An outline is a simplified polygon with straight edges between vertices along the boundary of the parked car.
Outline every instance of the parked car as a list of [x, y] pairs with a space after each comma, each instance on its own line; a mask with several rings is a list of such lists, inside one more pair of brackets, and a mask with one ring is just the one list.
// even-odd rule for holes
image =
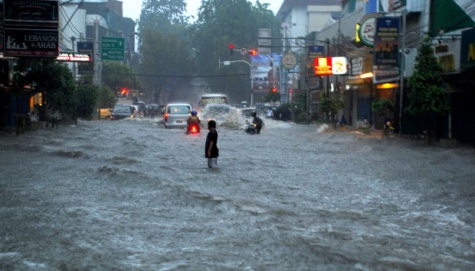
[[192, 110], [192, 106], [190, 104], [184, 103], [170, 103], [165, 107], [165, 111], [163, 119], [164, 125], [167, 128], [180, 128], [187, 127], [187, 120]]
[[116, 120], [133, 117], [133, 110], [131, 106], [126, 104], [117, 104], [115, 105], [110, 117], [111, 120]]

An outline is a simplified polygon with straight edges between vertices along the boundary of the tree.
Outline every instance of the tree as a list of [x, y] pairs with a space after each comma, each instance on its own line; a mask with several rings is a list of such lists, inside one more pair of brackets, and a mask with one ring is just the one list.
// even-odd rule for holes
[[308, 118], [307, 94], [304, 92], [296, 92], [294, 101], [290, 107], [290, 109], [291, 107], [293, 112], [294, 120], [297, 123], [308, 123], [307, 116]]
[[337, 112], [343, 108], [344, 108], [344, 104], [340, 96], [340, 95], [333, 97], [327, 97], [326, 93], [322, 91], [320, 94], [321, 102], [321, 111], [327, 115], [328, 119], [332, 122], [334, 127], [336, 127], [337, 118], [336, 117]]
[[75, 120], [77, 117], [85, 119], [92, 119], [94, 115], [97, 101], [99, 97], [100, 93], [100, 87], [93, 84], [92, 76], [82, 76], [78, 83], [77, 102], [73, 118]]
[[281, 100], [281, 95], [279, 91], [278, 93], [275, 89], [271, 88], [265, 95], [264, 97], [264, 101], [267, 102], [277, 102]]
[[445, 91], [448, 87], [442, 76], [443, 69], [441, 67], [438, 63], [433, 50], [430, 37], [425, 37], [422, 43], [418, 50], [418, 55], [416, 58], [415, 70], [413, 74], [408, 80], [408, 84], [410, 88], [408, 95], [409, 104], [405, 111], [415, 115], [421, 115], [425, 114], [428, 130], [426, 133], [426, 143], [430, 144], [432, 135], [433, 133], [431, 127], [431, 115], [445, 113], [450, 110], [450, 105], [448, 97]]
[[258, 1], [254, 7], [250, 1], [242, 0], [229, 0], [225, 1], [217, 0], [203, 0], [198, 13], [198, 20], [193, 26], [193, 43], [194, 54], [198, 63], [204, 63], [207, 65], [200, 65], [199, 74], [207, 77], [205, 77], [212, 91], [224, 92], [230, 96], [237, 100], [243, 100], [243, 94], [248, 96], [250, 91], [242, 91], [249, 89], [250, 84], [249, 79], [249, 75], [250, 67], [244, 63], [234, 63], [228, 66], [220, 66], [216, 64], [221, 60], [239, 60], [250, 61], [249, 57], [238, 54], [230, 56], [228, 47], [231, 42], [237, 48], [257, 49], [258, 33], [259, 28], [270, 28], [275, 39], [281, 37], [280, 24], [278, 20], [268, 8], [268, 4], [260, 4]]
[[[381, 99], [372, 103], [372, 111], [376, 113], [379, 117], [386, 117], [387, 120], [391, 120], [393, 119], [393, 115], [395, 111], [394, 103], [392, 101], [385, 99]], [[384, 122], [383, 125], [385, 124]]]
[[186, 10], [186, 4], [184, 0], [144, 0], [143, 2], [139, 25], [139, 31], [142, 32], [146, 28], [152, 29], [160, 32], [164, 34], [176, 33], [176, 27], [179, 26], [186, 25], [188, 18], [183, 14]]
[[134, 89], [140, 89], [141, 87], [140, 83], [134, 74], [132, 69], [126, 66], [114, 61], [103, 61], [102, 78], [102, 83], [110, 89], [116, 92], [123, 88]]
[[[57, 111], [64, 115], [72, 116], [76, 107], [77, 99], [76, 93], [77, 89], [71, 70], [66, 65], [56, 63], [54, 59], [50, 58], [41, 58], [37, 59], [27, 58], [20, 58], [17, 64], [17, 69], [24, 77], [21, 82], [22, 85], [31, 85], [36, 93], [42, 93], [44, 108], [52, 111], [53, 112]], [[13, 84], [18, 86], [18, 82]]]
[[139, 69], [140, 73], [144, 75], [142, 82], [149, 93], [154, 93], [154, 96], [160, 97], [162, 93], [163, 95], [178, 98], [175, 96], [186, 96], [187, 92], [180, 93], [180, 89], [186, 91], [189, 89], [188, 85], [191, 79], [190, 75], [192, 71], [193, 63], [191, 56], [188, 52], [186, 42], [179, 40], [176, 36], [172, 34], [165, 36], [154, 30], [146, 28], [143, 33], [143, 38], [144, 42], [140, 49], [143, 59]]
[[162, 98], [169, 98], [186, 96], [189, 89], [189, 84], [192, 79], [191, 75], [191, 71], [195, 70], [195, 65], [192, 58], [192, 46], [190, 46], [190, 37], [188, 19], [184, 14], [186, 8], [186, 4], [184, 0], [145, 0], [143, 6], [139, 25], [140, 37], [139, 48], [141, 56], [141, 64], [138, 69], [142, 75], [141, 80], [145, 92], [151, 96], [154, 102], [158, 102]]

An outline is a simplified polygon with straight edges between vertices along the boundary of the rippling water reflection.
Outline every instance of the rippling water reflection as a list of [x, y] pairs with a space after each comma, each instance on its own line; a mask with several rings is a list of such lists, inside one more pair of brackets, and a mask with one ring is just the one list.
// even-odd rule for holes
[[448, 270], [471, 270], [475, 267], [474, 154], [471, 149], [447, 149], [423, 147], [420, 143], [396, 139], [392, 140], [368, 139], [349, 133], [325, 133], [315, 126], [304, 126], [267, 120], [261, 135], [247, 135], [240, 129], [245, 119], [218, 122], [220, 155], [217, 169], [207, 169], [204, 154], [205, 128], [200, 135], [186, 135], [183, 130], [164, 129], [158, 119], [134, 119], [121, 121], [80, 122], [78, 126], [61, 127], [57, 130], [43, 130], [18, 136], [0, 135], [1, 178], [0, 190], [0, 270]]

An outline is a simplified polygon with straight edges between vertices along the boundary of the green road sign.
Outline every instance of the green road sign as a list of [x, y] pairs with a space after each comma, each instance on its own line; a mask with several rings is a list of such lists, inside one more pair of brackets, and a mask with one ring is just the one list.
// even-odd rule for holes
[[116, 60], [123, 61], [124, 59], [124, 38], [107, 37], [103, 37], [102, 40], [102, 60]]

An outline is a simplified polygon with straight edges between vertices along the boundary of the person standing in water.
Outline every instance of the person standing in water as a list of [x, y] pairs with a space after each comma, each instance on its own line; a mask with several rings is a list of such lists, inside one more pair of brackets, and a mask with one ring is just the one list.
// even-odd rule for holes
[[208, 127], [209, 131], [206, 138], [205, 149], [205, 156], [207, 159], [208, 164], [208, 168], [213, 168], [217, 167], [217, 159], [219, 155], [219, 150], [217, 146], [218, 136], [218, 134], [216, 130], [216, 123], [214, 120], [210, 120], [209, 122], [208, 120]]

